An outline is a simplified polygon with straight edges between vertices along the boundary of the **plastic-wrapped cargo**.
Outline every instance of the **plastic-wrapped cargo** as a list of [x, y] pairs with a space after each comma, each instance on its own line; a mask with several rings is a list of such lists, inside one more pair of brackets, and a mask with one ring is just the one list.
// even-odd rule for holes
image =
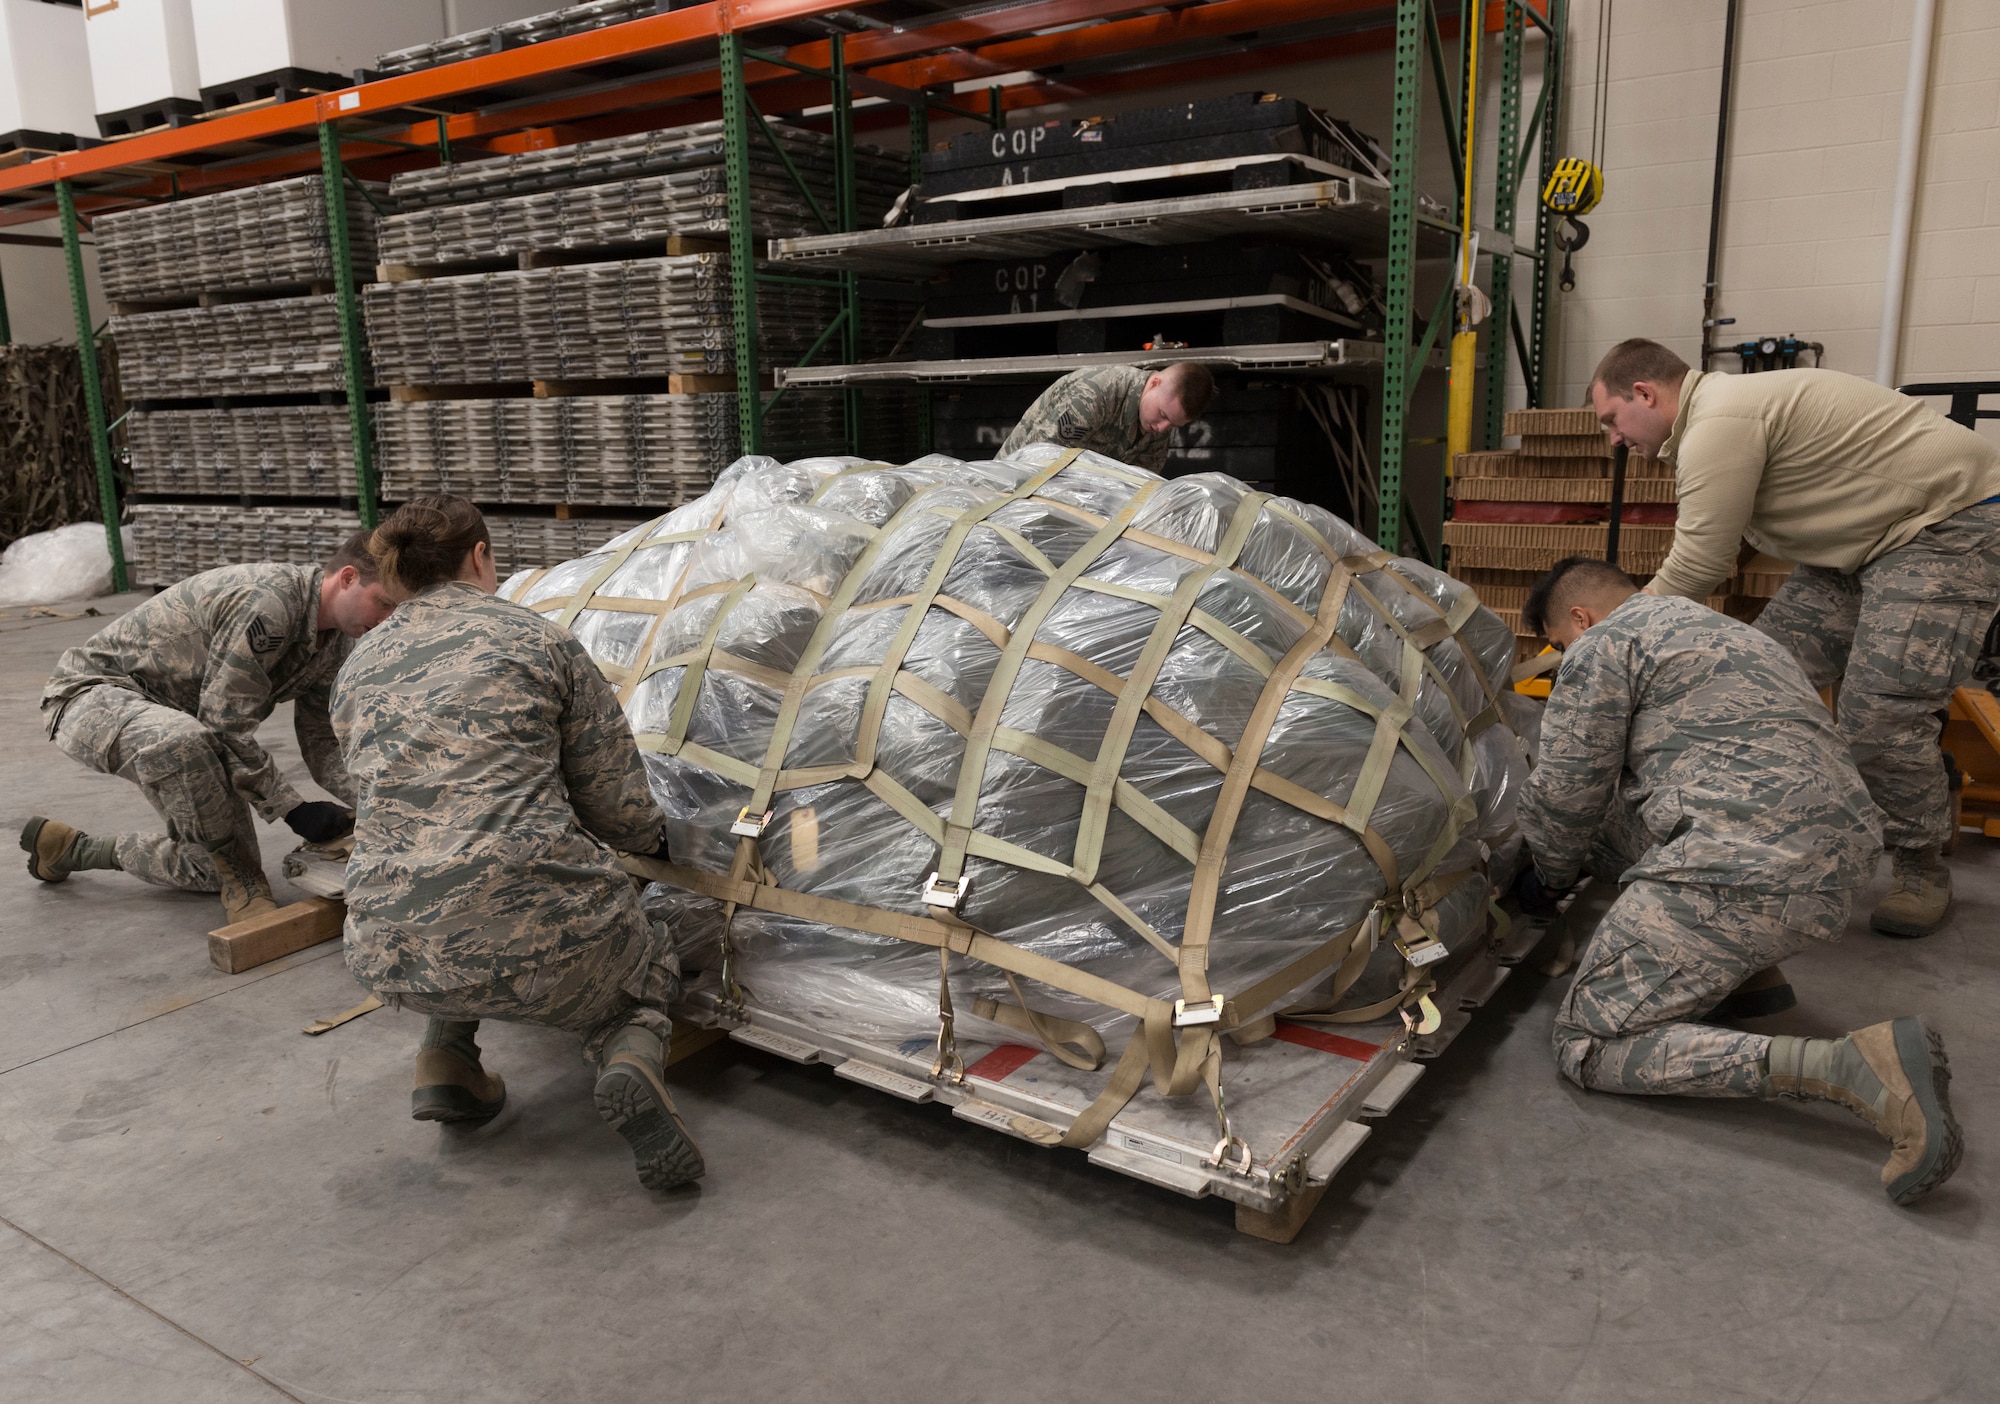
[[834, 1035], [911, 1049], [937, 1041], [941, 1068], [958, 1048], [1034, 1040], [1073, 1067], [1095, 1067], [1126, 1045], [1105, 1099], [1129, 1098], [1148, 1062], [1160, 1089], [1182, 1095], [1216, 1079], [1226, 1032], [1247, 1043], [1270, 1031], [1270, 1014], [1360, 1022], [1419, 1004], [1435, 980], [1486, 942], [1490, 868], [1519, 848], [1513, 815], [1527, 760], [1499, 698], [1514, 651], [1510, 630], [1463, 585], [1418, 562], [1389, 556], [1325, 510], [1209, 474], [1167, 481], [1103, 457], [1038, 444], [1003, 462], [738, 459], [707, 495], [566, 564], [511, 577], [501, 593], [567, 625], [618, 688], [670, 826], [674, 882], [649, 888], [648, 907], [674, 924], [687, 966], [723, 973], [723, 995]]

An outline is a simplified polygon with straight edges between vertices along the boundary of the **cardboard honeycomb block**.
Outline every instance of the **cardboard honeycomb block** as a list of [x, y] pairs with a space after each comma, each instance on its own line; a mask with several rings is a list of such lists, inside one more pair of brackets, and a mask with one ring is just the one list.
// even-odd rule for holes
[[[1567, 478], [1543, 477], [1459, 477], [1452, 484], [1452, 493], [1460, 501], [1486, 501], [1551, 503], [1610, 504], [1612, 481], [1607, 477]], [[1626, 504], [1670, 504], [1676, 502], [1675, 483], [1671, 478], [1627, 479], [1623, 499]]]
[[1571, 435], [1600, 436], [1602, 431], [1594, 411], [1588, 408], [1565, 408], [1561, 409], [1520, 409], [1506, 412], [1502, 431], [1509, 436], [1546, 436]]

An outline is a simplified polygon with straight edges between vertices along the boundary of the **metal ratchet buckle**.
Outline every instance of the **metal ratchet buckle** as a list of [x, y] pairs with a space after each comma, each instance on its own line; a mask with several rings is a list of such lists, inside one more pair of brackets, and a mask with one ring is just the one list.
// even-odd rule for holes
[[1224, 997], [1217, 995], [1207, 1000], [1196, 1002], [1191, 1008], [1185, 999], [1177, 999], [1174, 1003], [1173, 1027], [1184, 1027], [1215, 1024], [1221, 1023], [1224, 1006]]
[[768, 809], [759, 816], [754, 814], [749, 807], [745, 806], [740, 810], [736, 820], [730, 825], [730, 833], [737, 837], [760, 838], [773, 817], [774, 811]]
[[[1231, 1133], [1227, 1133], [1217, 1142], [1207, 1158], [1207, 1165], [1227, 1170], [1246, 1177], [1251, 1173], [1254, 1163], [1251, 1151], [1247, 1143]], [[1237, 1154], [1230, 1155], [1232, 1146]]]
[[1446, 945], [1425, 931], [1417, 940], [1399, 936], [1394, 942], [1395, 947], [1409, 965], [1414, 968], [1421, 968], [1446, 957], [1450, 953]]
[[921, 892], [921, 899], [925, 905], [957, 912], [970, 892], [971, 880], [969, 876], [962, 876], [954, 883], [942, 879], [934, 869], [927, 876]]

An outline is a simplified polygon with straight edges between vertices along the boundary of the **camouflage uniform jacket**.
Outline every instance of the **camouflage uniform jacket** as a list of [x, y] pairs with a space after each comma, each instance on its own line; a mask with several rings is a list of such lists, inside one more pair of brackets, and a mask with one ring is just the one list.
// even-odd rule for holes
[[115, 620], [83, 644], [64, 652], [40, 700], [52, 735], [69, 700], [96, 686], [118, 687], [193, 716], [217, 733], [227, 750], [231, 782], [267, 822], [275, 822], [303, 800], [253, 735], [281, 702], [295, 702], [295, 732], [310, 774], [330, 792], [351, 804], [354, 790], [342, 766], [328, 715], [331, 683], [351, 650], [351, 640], [338, 631], [320, 631], [318, 617], [322, 572], [319, 566], [269, 563], [225, 567], [188, 577]]
[[1000, 456], [1005, 457], [1035, 441], [1091, 450], [1132, 465], [1158, 472], [1164, 467], [1172, 433], [1147, 433], [1140, 427], [1140, 401], [1146, 382], [1154, 372], [1136, 367], [1110, 366], [1080, 369], [1057, 380], [1029, 408], [1003, 444]]
[[528, 610], [451, 581], [408, 600], [359, 643], [335, 687], [333, 721], [360, 794], [354, 847], [347, 871], [347, 959], [357, 978], [379, 992], [442, 992], [509, 978], [608, 938], [607, 926], [624, 916], [643, 925], [633, 886], [607, 848], [650, 853], [661, 843], [664, 818], [648, 786], [644, 766], [615, 694], [581, 645], [561, 627]]
[[1568, 648], [1544, 715], [1540, 756], [1522, 796], [1521, 824], [1542, 875], [1553, 886], [1573, 883], [1616, 795], [1636, 811], [1653, 844], [1622, 878], [1738, 887], [1784, 894], [1856, 889], [1872, 875], [1881, 840], [1881, 819], [1831, 718], [1787, 650], [1751, 627], [1684, 599], [1638, 594], [1625, 602]]

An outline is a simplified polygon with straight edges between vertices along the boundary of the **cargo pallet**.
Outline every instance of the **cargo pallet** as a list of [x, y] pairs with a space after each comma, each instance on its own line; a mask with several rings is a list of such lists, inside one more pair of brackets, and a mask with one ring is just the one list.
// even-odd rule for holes
[[[1239, 1232], [1285, 1244], [1297, 1237], [1340, 1169], [1370, 1135], [1369, 1122], [1388, 1115], [1423, 1074], [1423, 1063], [1441, 1055], [1548, 933], [1549, 922], [1517, 917], [1449, 977], [1432, 998], [1442, 1018], [1433, 1032], [1418, 1034], [1394, 1016], [1372, 1023], [1325, 1027], [1279, 1019], [1275, 1035], [1225, 1052], [1224, 1089], [1232, 1133], [1248, 1148], [1243, 1159], [1223, 1163], [1215, 1111], [1200, 1094], [1169, 1102], [1145, 1088], [1117, 1115], [1086, 1155], [1091, 1164], [1194, 1198], [1219, 1197], [1234, 1203]], [[1028, 1044], [1002, 1044], [968, 1062], [960, 1079], [934, 1073], [931, 1050], [916, 1054], [818, 1030], [803, 1021], [749, 1004], [731, 1011], [721, 996], [719, 976], [698, 978], [674, 1012], [677, 1023], [726, 1031], [731, 1040], [794, 1063], [830, 1067], [836, 1076], [911, 1103], [948, 1106], [955, 1117], [1033, 1143], [1042, 1127], [1062, 1131], [1099, 1096], [1113, 1070], [1078, 1071]]]

